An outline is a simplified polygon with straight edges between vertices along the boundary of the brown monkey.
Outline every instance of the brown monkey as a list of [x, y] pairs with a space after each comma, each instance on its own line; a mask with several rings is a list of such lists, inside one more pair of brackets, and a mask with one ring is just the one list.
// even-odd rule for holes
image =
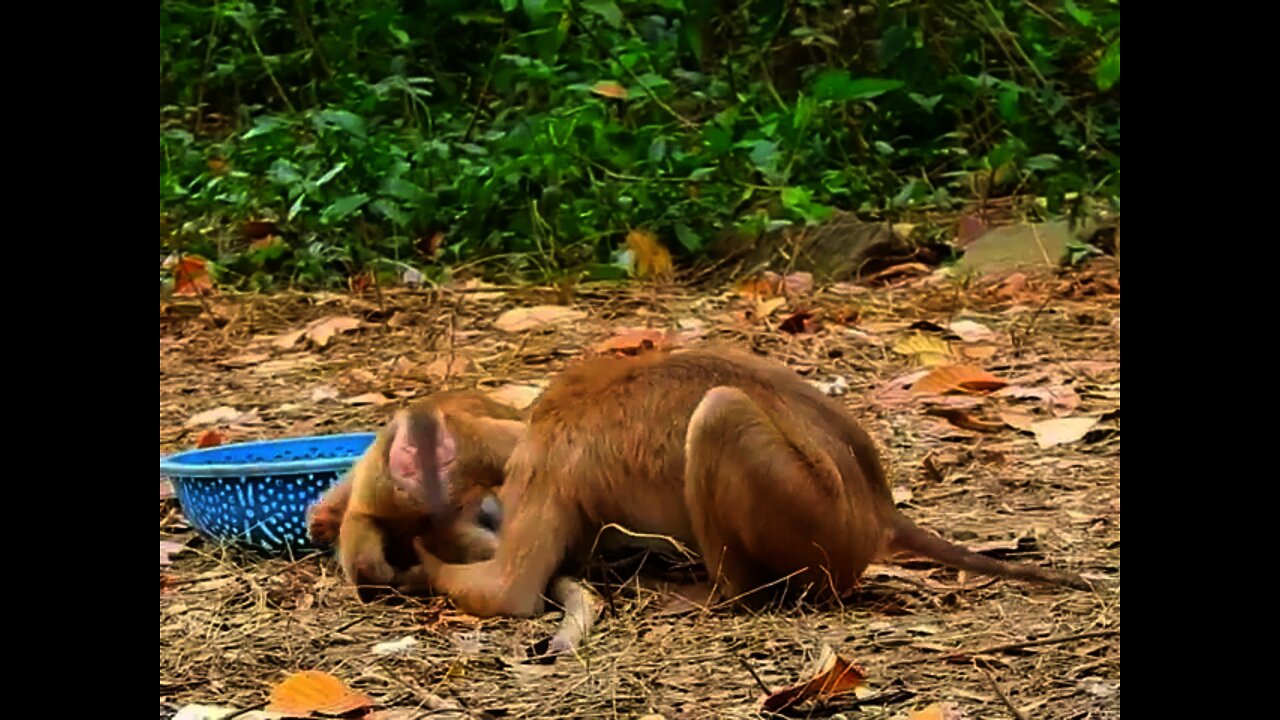
[[411, 542], [419, 537], [437, 553], [457, 563], [491, 558], [496, 542], [493, 533], [479, 523], [482, 501], [503, 480], [502, 468], [525, 428], [519, 412], [475, 392], [439, 394], [419, 401], [397, 414], [340, 484], [331, 489], [309, 512], [309, 532], [317, 545], [331, 544], [337, 538], [338, 554], [348, 581], [356, 585], [399, 585], [407, 591], [427, 591], [425, 575], [413, 568], [417, 563]]
[[852, 588], [868, 563], [888, 550], [909, 550], [967, 571], [1088, 588], [1077, 575], [979, 556], [920, 529], [897, 511], [872, 440], [838, 405], [783, 366], [732, 353], [693, 351], [591, 361], [570, 369], [555, 379], [532, 409], [528, 434], [511, 455], [500, 497], [506, 513], [494, 559], [467, 565], [445, 563], [420, 542], [414, 546], [433, 587], [453, 597], [460, 608], [476, 615], [529, 615], [542, 609], [540, 595], [565, 560], [583, 549], [602, 525], [615, 522], [635, 531], [668, 535], [698, 548], [715, 584], [731, 598], [770, 584], [844, 596]]

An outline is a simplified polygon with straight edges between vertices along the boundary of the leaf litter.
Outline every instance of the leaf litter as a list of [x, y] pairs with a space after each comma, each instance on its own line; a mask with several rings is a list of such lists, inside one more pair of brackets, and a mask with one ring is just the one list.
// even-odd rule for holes
[[[520, 404], [533, 400], [548, 377], [623, 328], [697, 327], [710, 342], [748, 348], [789, 364], [811, 380], [846, 379], [849, 391], [836, 399], [861, 417], [887, 459], [896, 494], [913, 520], [971, 546], [1010, 542], [1032, 525], [1046, 527], [1035, 555], [1096, 575], [1118, 574], [1118, 444], [1065, 443], [1042, 449], [1030, 436], [974, 434], [941, 440], [924, 410], [955, 407], [984, 422], [1018, 408], [1034, 423], [1054, 419], [1042, 398], [976, 393], [910, 395], [910, 386], [936, 368], [890, 350], [923, 317], [958, 337], [941, 366], [966, 363], [1026, 387], [1072, 387], [1085, 417], [1100, 417], [1118, 411], [1118, 337], [1111, 327], [1075, 325], [1070, 312], [1042, 314], [1013, 357], [1008, 323], [1026, 322], [1027, 315], [999, 315], [998, 281], [979, 281], [965, 298], [995, 336], [972, 344], [950, 327], [956, 290], [920, 284], [891, 291], [816, 289], [804, 302], [827, 326], [796, 335], [779, 328], [780, 312], [769, 323], [733, 324], [722, 315], [736, 300], [643, 285], [602, 290], [583, 285], [575, 293], [576, 320], [543, 324], [532, 334], [494, 331], [493, 320], [511, 309], [537, 307], [547, 295], [531, 291], [485, 288], [484, 294], [433, 288], [448, 302], [432, 304], [419, 295], [384, 288], [386, 313], [416, 317], [413, 324], [329, 341], [325, 353], [303, 353], [209, 373], [219, 360], [254, 352], [253, 337], [305, 328], [322, 306], [329, 316], [366, 317], [371, 305], [342, 295], [217, 299], [254, 308], [225, 316], [260, 318], [251, 332], [234, 320], [221, 333], [207, 329], [191, 314], [162, 315], [161, 452], [191, 447], [197, 432], [182, 433], [187, 418], [211, 408], [260, 408], [260, 420], [247, 426], [247, 439], [313, 432], [372, 430], [387, 419], [382, 406], [310, 401], [309, 393], [355, 367], [371, 371], [373, 383], [358, 392], [430, 394], [441, 389], [521, 387]], [[440, 599], [363, 606], [351, 600], [327, 554], [276, 559], [232, 549], [174, 555], [163, 571], [161, 605], [161, 703], [254, 707], [265, 701], [261, 679], [305, 667], [322, 668], [355, 683], [359, 691], [389, 708], [431, 707], [437, 694], [455, 696], [477, 711], [500, 716], [688, 714], [689, 708], [712, 707], [720, 717], [756, 717], [761, 685], [733, 656], [743, 656], [766, 686], [777, 690], [812, 677], [803, 665], [825, 644], [869, 663], [868, 670], [908, 690], [906, 698], [887, 695], [875, 712], [902, 719], [924, 703], [961, 699], [974, 718], [1003, 714], [985, 679], [962, 666], [940, 662], [941, 653], [1119, 627], [1118, 598], [1064, 594], [1011, 581], [964, 580], [931, 562], [891, 566], [892, 574], [871, 573], [846, 608], [888, 629], [848, 636], [848, 621], [834, 609], [801, 607], [746, 614], [721, 610], [657, 617], [658, 597], [612, 577], [613, 611], [583, 647], [588, 667], [566, 658], [533, 676], [506, 670], [507, 652], [555, 626], [558, 616], [481, 621], [454, 613]], [[1036, 666], [998, 678], [1028, 708], [1062, 677], [1119, 678], [1118, 636], [1109, 636], [1087, 658], [1074, 655], [1079, 641], [1034, 648]], [[1082, 685], [1067, 685], [1051, 698], [1055, 712], [1118, 718], [1118, 697], [1096, 695]], [[424, 365], [454, 353], [476, 361], [448, 380], [424, 373]], [[445, 637], [460, 631], [476, 636], [478, 652], [465, 663]], [[162, 537], [178, 543], [193, 536], [173, 513], [162, 513]], [[421, 643], [402, 653], [375, 656], [371, 648], [411, 635]], [[941, 633], [897, 644], [892, 632], [927, 624]], [[854, 302], [858, 334], [885, 342], [883, 350], [833, 319]], [[837, 710], [864, 700], [857, 690], [816, 701]], [[920, 459], [933, 452], [941, 464], [941, 480], [922, 471]], [[885, 388], [900, 391], [891, 409], [875, 412]], [[975, 361], [964, 350], [987, 346], [993, 355]], [[1066, 303], [1119, 304], [1103, 295]], [[1045, 370], [1048, 376], [1027, 383], [1026, 368]], [[287, 402], [302, 406], [290, 416], [275, 410]], [[1018, 656], [995, 652], [990, 658], [1018, 663]], [[182, 342], [162, 342], [169, 332], [182, 332]], [[1038, 295], [1028, 303], [1028, 315], [1043, 301]], [[1017, 512], [992, 513], [1002, 503]], [[1085, 522], [1092, 512], [1105, 522]]]

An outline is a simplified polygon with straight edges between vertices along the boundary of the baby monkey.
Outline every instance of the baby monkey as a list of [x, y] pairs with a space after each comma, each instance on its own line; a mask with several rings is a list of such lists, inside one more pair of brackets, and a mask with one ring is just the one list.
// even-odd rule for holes
[[520, 412], [474, 391], [439, 393], [418, 401], [396, 414], [342, 482], [330, 489], [307, 513], [311, 542], [322, 547], [337, 544], [338, 557], [348, 582], [356, 586], [363, 599], [369, 586], [394, 586], [406, 592], [430, 592], [430, 587], [412, 546], [415, 539], [456, 564], [491, 559], [496, 547], [496, 534], [482, 523], [491, 492], [503, 482], [503, 466], [526, 429]]

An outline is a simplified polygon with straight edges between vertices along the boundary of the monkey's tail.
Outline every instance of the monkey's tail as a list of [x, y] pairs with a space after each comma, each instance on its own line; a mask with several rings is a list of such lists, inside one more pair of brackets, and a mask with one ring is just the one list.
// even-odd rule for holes
[[893, 534], [890, 544], [890, 549], [910, 551], [930, 558], [948, 566], [976, 573], [1060, 585], [1082, 590], [1092, 590], [1090, 583], [1074, 573], [1049, 569], [1028, 564], [1003, 561], [985, 556], [956, 545], [915, 525], [911, 520], [900, 514], [896, 514], [892, 524]]

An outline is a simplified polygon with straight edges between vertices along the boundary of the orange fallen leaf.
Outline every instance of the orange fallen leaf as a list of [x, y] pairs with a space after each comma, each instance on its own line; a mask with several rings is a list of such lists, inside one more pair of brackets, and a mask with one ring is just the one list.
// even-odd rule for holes
[[673, 262], [669, 251], [661, 244], [653, 233], [646, 230], [637, 229], [628, 233], [625, 242], [626, 246], [632, 253], [633, 268], [638, 278], [654, 278], [670, 276], [673, 270]]
[[305, 334], [306, 330], [299, 330], [280, 335], [271, 343], [276, 347], [283, 349], [288, 349], [293, 347]]
[[1034, 415], [1028, 413], [1016, 411], [1001, 411], [1000, 416], [1001, 420], [1007, 425], [1021, 431], [1030, 431], [1031, 426], [1037, 421]]
[[291, 715], [310, 716], [313, 712], [329, 715], [342, 715], [364, 708], [372, 707], [374, 701], [366, 695], [353, 691], [337, 678], [327, 673], [316, 671], [302, 671], [289, 676], [272, 690], [267, 710], [271, 712], [280, 712]]
[[629, 92], [627, 88], [618, 83], [610, 81], [599, 81], [592, 88], [593, 93], [606, 97], [625, 100], [629, 97]]
[[838, 655], [828, 646], [824, 646], [815, 672], [810, 680], [772, 693], [762, 698], [762, 710], [776, 712], [813, 698], [825, 699], [852, 690], [863, 682], [866, 677], [865, 671], [851, 662]]
[[212, 447], [220, 445], [224, 442], [224, 436], [215, 429], [209, 429], [200, 434], [196, 442], [196, 448], [203, 448]]
[[174, 294], [181, 296], [194, 296], [212, 291], [212, 281], [207, 268], [207, 261], [197, 256], [184, 256], [175, 263], [173, 271], [174, 277]]
[[915, 383], [911, 389], [911, 394], [923, 394], [930, 393], [943, 394], [953, 391], [976, 393], [992, 391], [1005, 387], [1008, 383], [976, 367], [965, 365], [944, 365], [936, 368]]

